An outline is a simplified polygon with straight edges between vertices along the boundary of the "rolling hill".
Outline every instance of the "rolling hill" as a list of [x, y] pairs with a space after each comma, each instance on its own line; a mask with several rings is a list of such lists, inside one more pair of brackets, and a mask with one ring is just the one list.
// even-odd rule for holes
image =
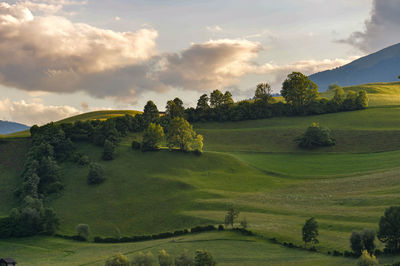
[[309, 78], [319, 86], [319, 90], [323, 91], [327, 90], [329, 85], [336, 83], [341, 86], [353, 86], [358, 84], [397, 81], [400, 74], [400, 43], [386, 48], [377, 52], [358, 59], [350, 63], [332, 70], [323, 71], [309, 76]]
[[[239, 220], [246, 218], [250, 230], [258, 234], [252, 238], [229, 232], [216, 232], [128, 244], [106, 244], [78, 243], [68, 240], [42, 236], [33, 238], [0, 240], [0, 248], [19, 260], [20, 264], [31, 265], [43, 263], [59, 265], [103, 265], [106, 258], [120, 251], [132, 259], [139, 251], [152, 251], [155, 255], [162, 247], [175, 256], [185, 248], [193, 252], [201, 247], [212, 251], [220, 265], [289, 265], [354, 265], [356, 259], [330, 256], [328, 252], [349, 250], [349, 238], [353, 230], [377, 229], [379, 218], [388, 206], [400, 205], [400, 179], [400, 106], [392, 99], [400, 95], [400, 83], [380, 83], [348, 87], [344, 90], [366, 89], [374, 106], [365, 110], [309, 116], [287, 117], [224, 123], [210, 122], [194, 124], [195, 130], [204, 136], [205, 143], [203, 156], [166, 150], [144, 153], [130, 149], [132, 140], [141, 138], [140, 134], [132, 133], [122, 139], [117, 149], [117, 157], [111, 161], [102, 161], [102, 148], [85, 142], [75, 142], [76, 150], [103, 166], [107, 179], [103, 184], [93, 187], [86, 184], [88, 167], [66, 162], [60, 164], [64, 191], [45, 203], [56, 211], [61, 223], [58, 233], [72, 235], [78, 223], [87, 223], [91, 229], [91, 236], [114, 237], [117, 231], [123, 236], [160, 233], [201, 225], [222, 223], [227, 209], [231, 204], [240, 211]], [[7, 215], [17, 203], [12, 195], [16, 186], [29, 142], [26, 138], [10, 138], [0, 143], [0, 216]], [[293, 141], [314, 121], [331, 129], [338, 145], [310, 151], [300, 150]], [[313, 253], [299, 249], [289, 249], [268, 240], [274, 238], [280, 243], [289, 242], [302, 247], [301, 228], [305, 220], [312, 216], [316, 218], [320, 226], [318, 252]], [[86, 114], [65, 120], [69, 122], [123, 114], [127, 111], [103, 112], [95, 114]], [[380, 256], [380, 262], [389, 264], [400, 261], [400, 256]], [[383, 244], [377, 241], [378, 248], [383, 250]]]
[[23, 131], [29, 128], [29, 127], [23, 124], [17, 123], [16, 122], [4, 121], [0, 120], [0, 134], [3, 135], [18, 132]]

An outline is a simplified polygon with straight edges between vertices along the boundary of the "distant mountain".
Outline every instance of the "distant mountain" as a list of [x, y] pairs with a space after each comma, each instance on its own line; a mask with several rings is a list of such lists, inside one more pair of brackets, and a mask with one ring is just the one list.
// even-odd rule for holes
[[319, 90], [323, 91], [327, 90], [329, 85], [336, 83], [341, 86], [349, 86], [361, 84], [380, 82], [387, 82], [398, 81], [398, 77], [400, 74], [400, 43], [358, 59], [348, 64], [338, 68], [317, 73], [316, 73], [308, 77], [319, 86]]
[[13, 122], [3, 121], [0, 120], [0, 134], [7, 134], [12, 133], [29, 129], [29, 127], [25, 125], [18, 123]]

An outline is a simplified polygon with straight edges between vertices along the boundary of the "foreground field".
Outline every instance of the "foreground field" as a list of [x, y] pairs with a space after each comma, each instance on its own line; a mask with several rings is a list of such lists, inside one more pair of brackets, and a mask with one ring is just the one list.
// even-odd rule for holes
[[[3, 253], [16, 259], [20, 265], [104, 265], [107, 258], [119, 252], [124, 253], [131, 261], [140, 252], [151, 252], [156, 257], [160, 250], [164, 249], [174, 257], [181, 254], [186, 248], [192, 256], [197, 249], [205, 249], [211, 251], [219, 265], [337, 265], [355, 264], [355, 259], [335, 257], [317, 253], [287, 248], [266, 241], [260, 240], [254, 237], [247, 237], [229, 232], [216, 232], [214, 233], [206, 233], [181, 237], [170, 239], [150, 241], [136, 243], [114, 244], [95, 244], [75, 242], [61, 239], [40, 237], [25, 239], [15, 239], [4, 241], [0, 241], [0, 249]], [[388, 258], [384, 261], [394, 261], [395, 258]]]

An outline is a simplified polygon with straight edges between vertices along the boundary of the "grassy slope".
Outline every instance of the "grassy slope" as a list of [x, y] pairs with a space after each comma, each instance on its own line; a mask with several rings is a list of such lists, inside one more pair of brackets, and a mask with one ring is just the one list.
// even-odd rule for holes
[[104, 120], [110, 118], [127, 115], [125, 114], [134, 115], [142, 112], [138, 111], [130, 110], [105, 110], [103, 111], [95, 111], [86, 113], [71, 117], [58, 121], [58, 123], [73, 123], [77, 121], [96, 120]]
[[[206, 249], [212, 252], [219, 265], [339, 265], [354, 264], [354, 259], [338, 258], [317, 253], [307, 252], [285, 248], [265, 241], [261, 241], [253, 237], [245, 237], [229, 232], [214, 232], [187, 236], [170, 239], [123, 244], [95, 244], [79, 243], [60, 239], [40, 237], [25, 239], [16, 239], [0, 241], [0, 250], [4, 253], [16, 259], [20, 265], [36, 265], [40, 264], [53, 265], [104, 265], [105, 260], [118, 252], [122, 252], [132, 261], [139, 251], [146, 253], [150, 251], [156, 256], [161, 249], [165, 249], [168, 253], [174, 257], [182, 253], [186, 248], [192, 256], [197, 249]], [[393, 258], [384, 260], [389, 263]]]

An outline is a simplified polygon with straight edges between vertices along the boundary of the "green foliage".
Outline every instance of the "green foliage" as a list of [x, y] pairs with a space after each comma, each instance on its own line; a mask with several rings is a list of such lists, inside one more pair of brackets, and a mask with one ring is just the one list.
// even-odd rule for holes
[[400, 207], [392, 206], [385, 210], [384, 215], [380, 218], [379, 225], [379, 229], [377, 235], [378, 239], [385, 244], [387, 249], [392, 252], [396, 252], [400, 250]]
[[375, 256], [374, 255], [370, 255], [367, 250], [363, 250], [361, 256], [357, 262], [357, 265], [360, 266], [372, 266], [379, 265], [379, 263]]
[[328, 128], [320, 127], [318, 123], [314, 123], [309, 127], [308, 127], [305, 133], [300, 137], [296, 139], [300, 147], [310, 149], [318, 147], [329, 146], [335, 145], [335, 139], [330, 135], [330, 131]]
[[203, 94], [203, 96], [202, 94], [198, 100], [196, 109], [199, 110], [204, 111], [209, 109], [210, 108], [209, 103], [210, 98], [209, 98], [207, 94]]
[[210, 106], [213, 108], [217, 108], [221, 106], [224, 102], [224, 95], [221, 91], [217, 90], [214, 90], [210, 95]]
[[90, 233], [90, 229], [88, 225], [86, 224], [78, 224], [76, 228], [77, 234], [80, 237], [86, 241], [90, 240], [89, 239]]
[[155, 264], [155, 260], [153, 255], [150, 251], [145, 254], [143, 252], [139, 252], [137, 256], [135, 257], [134, 261], [135, 265], [140, 266], [151, 266]]
[[158, 257], [158, 261], [160, 266], [172, 266], [173, 264], [173, 260], [171, 256], [163, 249], [159, 251]]
[[335, 90], [342, 89], [343, 91], [343, 88], [339, 85], [335, 83], [336, 84], [332, 84], [328, 86], [328, 90], [333, 91], [337, 91]]
[[132, 149], [135, 150], [140, 150], [141, 148], [141, 142], [137, 141], [138, 140], [133, 140], [131, 144]]
[[188, 251], [188, 250], [185, 249], [184, 252], [175, 258], [175, 265], [178, 266], [195, 266], [194, 261], [190, 255]]
[[96, 163], [91, 163], [89, 166], [89, 172], [87, 178], [87, 182], [89, 185], [93, 185], [100, 184], [104, 182], [106, 178], [105, 179], [105, 174], [103, 168], [100, 164]]
[[245, 217], [241, 220], [240, 224], [243, 229], [247, 229], [248, 225], [248, 223], [246, 217]]
[[255, 94], [254, 98], [257, 99], [267, 102], [271, 101], [272, 99], [272, 91], [271, 86], [267, 83], [259, 83], [256, 88]]
[[159, 112], [156, 105], [155, 105], [153, 101], [148, 101], [144, 108], [143, 117], [146, 127], [149, 123], [153, 123], [156, 122], [159, 117]]
[[175, 118], [176, 117], [184, 117], [184, 109], [182, 100], [178, 98], [173, 99], [175, 100], [171, 100], [167, 102], [165, 114], [167, 116], [171, 119]]
[[287, 76], [287, 79], [283, 83], [281, 93], [281, 95], [285, 98], [286, 102], [293, 106], [296, 111], [300, 113], [304, 113], [304, 107], [310, 104], [319, 97], [318, 86], [313, 82], [306, 76], [299, 72], [293, 72]]
[[216, 265], [216, 262], [213, 257], [211, 253], [205, 250], [197, 250], [195, 254], [194, 263], [195, 266], [212, 266]]
[[228, 91], [226, 91], [223, 96], [223, 99], [222, 104], [225, 105], [230, 105], [234, 103], [233, 99], [232, 98], [232, 94]]
[[115, 158], [116, 152], [116, 148], [114, 143], [109, 140], [106, 140], [104, 144], [104, 148], [102, 157], [104, 161], [105, 160], [113, 160]]
[[234, 209], [233, 206], [230, 206], [225, 216], [224, 222], [225, 226], [231, 225], [232, 229], [235, 222], [235, 219], [237, 219], [239, 215], [240, 212], [239, 211]]
[[128, 258], [121, 253], [117, 253], [116, 255], [110, 258], [106, 261], [105, 266], [129, 266], [130, 264]]
[[[193, 129], [192, 125], [188, 124], [190, 123], [184, 119], [180, 117], [176, 117], [171, 121], [170, 126], [168, 130], [167, 137], [168, 146], [170, 149], [174, 148], [178, 148], [183, 151], [190, 151], [192, 143], [197, 139], [196, 133]], [[196, 147], [201, 147], [199, 142], [196, 145]], [[200, 138], [197, 140], [200, 141], [202, 139]]]
[[143, 140], [141, 145], [142, 151], [149, 151], [158, 150], [165, 136], [164, 131], [161, 125], [153, 123], [150, 123], [146, 130], [144, 131], [143, 136]]
[[319, 234], [318, 231], [318, 224], [316, 220], [312, 217], [306, 221], [302, 229], [302, 238], [305, 244], [306, 247], [307, 245], [307, 244], [311, 242], [313, 244], [318, 244], [319, 242], [317, 238]]
[[367, 250], [371, 255], [374, 252], [375, 248], [375, 242], [374, 244], [375, 238], [375, 231], [366, 229], [364, 231], [358, 232], [353, 231], [350, 238], [351, 250], [352, 248], [353, 252], [359, 256], [361, 254], [363, 250]]

